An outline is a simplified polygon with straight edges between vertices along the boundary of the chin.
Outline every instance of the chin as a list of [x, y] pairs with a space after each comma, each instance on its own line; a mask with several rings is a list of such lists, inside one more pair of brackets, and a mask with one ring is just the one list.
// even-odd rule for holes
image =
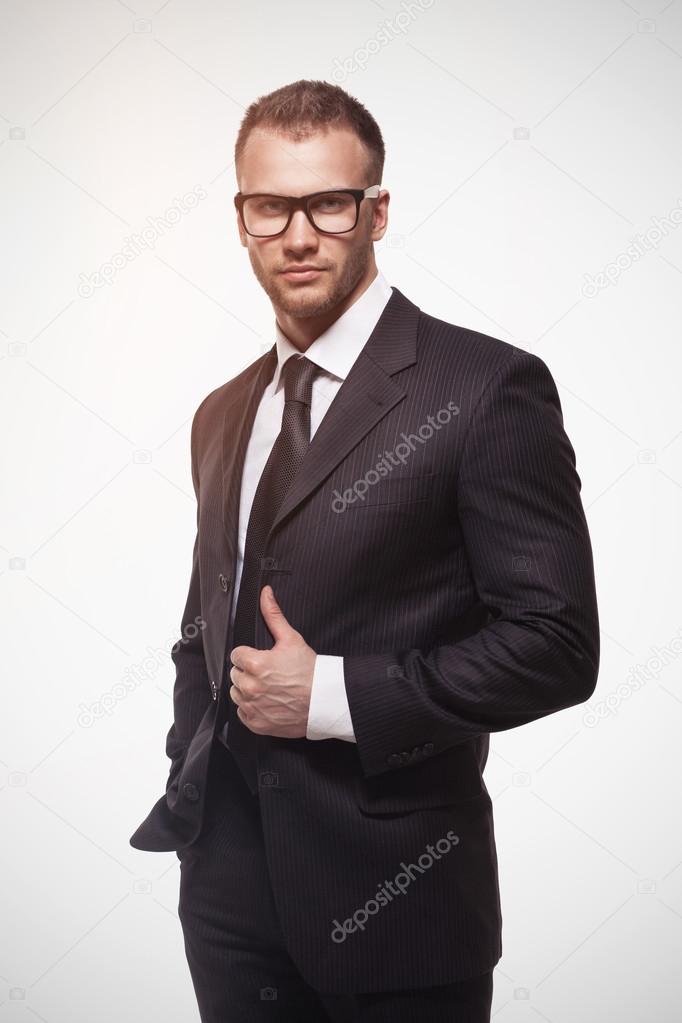
[[304, 316], [312, 316], [327, 309], [332, 289], [330, 281], [323, 285], [319, 281], [306, 287], [296, 286], [290, 288], [285, 280], [282, 287], [277, 283], [272, 285], [271, 297], [283, 311], [291, 315]]

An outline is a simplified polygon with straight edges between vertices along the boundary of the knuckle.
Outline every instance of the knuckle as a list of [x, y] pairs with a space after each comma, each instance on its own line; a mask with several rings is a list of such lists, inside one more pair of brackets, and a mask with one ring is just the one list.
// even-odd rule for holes
[[258, 675], [262, 668], [262, 658], [256, 653], [248, 657], [244, 665], [245, 669], [252, 675]]

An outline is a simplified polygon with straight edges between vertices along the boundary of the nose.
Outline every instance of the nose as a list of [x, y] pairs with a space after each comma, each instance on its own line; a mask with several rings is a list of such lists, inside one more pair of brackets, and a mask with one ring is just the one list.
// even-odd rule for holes
[[318, 234], [306, 216], [303, 210], [296, 210], [293, 214], [289, 225], [282, 237], [285, 248], [298, 252], [309, 249], [318, 247]]

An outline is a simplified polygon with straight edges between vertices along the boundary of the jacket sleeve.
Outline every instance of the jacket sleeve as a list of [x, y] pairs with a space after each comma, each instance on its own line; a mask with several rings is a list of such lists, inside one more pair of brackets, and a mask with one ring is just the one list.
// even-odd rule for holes
[[368, 778], [406, 763], [400, 754], [420, 744], [434, 755], [476, 735], [513, 728], [588, 699], [596, 686], [599, 658], [599, 629], [591, 545], [580, 495], [581, 482], [576, 471], [574, 451], [565, 432], [558, 392], [546, 364], [538, 357], [517, 348], [484, 387], [469, 422], [459, 464], [456, 509], [464, 539], [464, 548], [477, 593], [493, 619], [471, 637], [427, 650], [417, 649], [344, 657], [345, 685], [362, 768]]
[[194, 543], [189, 589], [181, 621], [180, 637], [171, 648], [171, 658], [175, 666], [176, 674], [173, 691], [174, 719], [166, 739], [166, 753], [172, 759], [182, 754], [194, 735], [212, 696], [207, 667], [204, 655], [203, 638], [206, 624], [201, 614], [199, 558], [199, 504], [200, 496], [196, 453], [197, 411], [193, 419], [191, 433], [191, 468], [193, 485], [197, 502], [197, 530]]

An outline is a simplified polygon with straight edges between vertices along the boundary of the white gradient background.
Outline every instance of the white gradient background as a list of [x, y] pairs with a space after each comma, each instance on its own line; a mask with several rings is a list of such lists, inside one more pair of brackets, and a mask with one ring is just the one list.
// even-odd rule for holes
[[[682, 995], [682, 838], [680, 833], [679, 760], [682, 611], [680, 596], [682, 227], [672, 222], [614, 282], [591, 295], [584, 281], [626, 253], [631, 239], [682, 208], [682, 0], [436, 1], [396, 22], [403, 5], [385, 0], [339, 4], [157, 0], [3, 0], [0, 30], [0, 404], [3, 420], [1, 549], [3, 706], [0, 718], [1, 905], [0, 1022], [198, 1021], [177, 912], [177, 857], [132, 850], [127, 839], [166, 787], [164, 739], [172, 718], [170, 645], [176, 640], [189, 577], [195, 517], [189, 458], [190, 419], [201, 398], [271, 347], [274, 316], [238, 240], [233, 212], [233, 146], [243, 110], [256, 97], [300, 77], [335, 80], [367, 105], [385, 133], [390, 224], [376, 257], [389, 282], [429, 313], [507, 340], [541, 356], [555, 376], [577, 461], [595, 556], [602, 634], [599, 687], [589, 703], [493, 738], [485, 782], [494, 798], [504, 922], [504, 954], [495, 973], [493, 1017], [498, 1023], [678, 1020]], [[207, 196], [89, 296], [78, 286], [121, 251], [126, 239], [198, 186]], [[83, 715], [137, 669], [139, 684], [94, 722]], [[388, 21], [394, 38], [382, 43], [379, 29]]]

